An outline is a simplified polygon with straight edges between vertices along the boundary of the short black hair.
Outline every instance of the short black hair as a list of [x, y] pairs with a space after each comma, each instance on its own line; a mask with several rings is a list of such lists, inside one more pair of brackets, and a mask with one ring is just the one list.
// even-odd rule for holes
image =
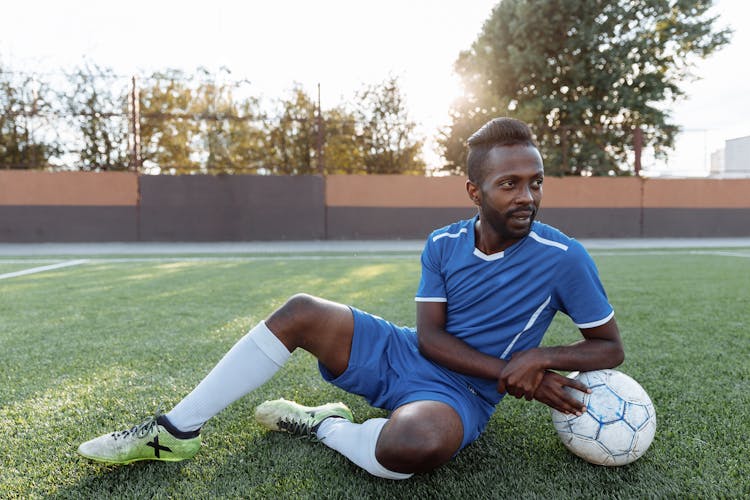
[[483, 170], [488, 154], [494, 147], [523, 145], [537, 148], [533, 139], [531, 131], [527, 124], [519, 120], [506, 117], [500, 117], [489, 121], [480, 128], [468, 139], [467, 170], [469, 180], [475, 183], [481, 182], [484, 176]]

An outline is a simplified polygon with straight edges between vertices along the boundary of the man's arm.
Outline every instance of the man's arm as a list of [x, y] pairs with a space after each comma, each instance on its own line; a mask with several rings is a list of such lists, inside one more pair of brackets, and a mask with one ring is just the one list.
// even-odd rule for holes
[[[419, 349], [423, 356], [453, 371], [467, 375], [499, 381], [499, 376], [510, 363], [499, 358], [482, 353], [445, 331], [446, 315], [446, 304], [442, 302], [417, 302], [417, 332]], [[541, 370], [541, 379], [537, 386], [541, 386], [538, 400], [564, 413], [580, 413], [583, 409], [581, 403], [564, 391], [564, 387], [571, 387], [580, 391], [587, 391], [586, 387], [581, 383], [553, 372]]]
[[417, 333], [419, 350], [423, 356], [455, 372], [482, 378], [496, 380], [507, 362], [498, 358], [483, 353], [473, 348], [463, 341], [446, 332], [445, 328], [446, 320], [446, 302], [417, 302]]
[[535, 398], [543, 377], [548, 370], [585, 371], [616, 367], [624, 361], [624, 352], [617, 325], [614, 317], [606, 323], [593, 328], [580, 329], [584, 339], [568, 346], [540, 347], [515, 353], [501, 373], [498, 383], [498, 391], [506, 391], [517, 398], [524, 397], [528, 400]]

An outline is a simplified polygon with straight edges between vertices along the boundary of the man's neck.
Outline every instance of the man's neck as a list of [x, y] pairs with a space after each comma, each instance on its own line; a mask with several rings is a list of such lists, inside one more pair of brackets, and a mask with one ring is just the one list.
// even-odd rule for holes
[[490, 255], [501, 252], [505, 250], [521, 239], [505, 239], [490, 227], [481, 223], [481, 219], [477, 219], [474, 226], [475, 236], [475, 247], [486, 255]]

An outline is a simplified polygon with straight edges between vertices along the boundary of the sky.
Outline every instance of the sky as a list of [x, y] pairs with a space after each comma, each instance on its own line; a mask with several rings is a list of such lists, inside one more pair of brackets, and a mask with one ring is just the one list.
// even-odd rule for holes
[[[469, 48], [498, 0], [381, 0], [372, 3], [347, 0], [235, 0], [131, 0], [127, 2], [92, 0], [4, 0], [0, 9], [0, 63], [21, 71], [51, 72], [76, 67], [88, 60], [123, 75], [146, 75], [157, 69], [178, 68], [190, 71], [201, 66], [216, 71], [223, 66], [231, 70], [233, 78], [248, 79], [255, 94], [271, 98], [282, 97], [297, 81], [314, 96], [320, 83], [322, 107], [331, 107], [351, 98], [363, 85], [383, 82], [389, 75], [398, 77], [413, 120], [419, 124], [419, 132], [428, 139], [435, 136], [437, 128], [447, 124], [450, 104], [462, 91], [452, 66], [461, 51]], [[689, 97], [671, 106], [673, 121], [684, 129], [668, 164], [645, 163], [646, 174], [697, 176], [708, 174], [710, 154], [732, 138], [750, 136], [750, 63], [750, 3], [745, 0], [716, 0], [714, 12], [720, 16], [719, 26], [731, 26], [735, 32], [731, 44], [698, 65], [695, 72], [702, 79], [684, 84]], [[439, 161], [429, 140], [426, 155], [428, 163]]]

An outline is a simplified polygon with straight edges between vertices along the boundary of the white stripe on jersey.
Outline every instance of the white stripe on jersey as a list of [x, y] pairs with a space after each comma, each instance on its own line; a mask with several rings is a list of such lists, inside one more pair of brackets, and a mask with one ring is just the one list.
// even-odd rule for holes
[[529, 236], [538, 242], [542, 244], [562, 249], [562, 250], [566, 251], [568, 250], [568, 246], [564, 244], [547, 239], [540, 236], [532, 230], [529, 234]]
[[418, 302], [447, 302], [447, 298], [443, 297], [415, 297], [415, 301]]
[[462, 233], [463, 234], [467, 233], [467, 228], [462, 228], [456, 233], [442, 233], [437, 235], [432, 238], [433, 243], [434, 242], [444, 237], [455, 238], [459, 237]]
[[601, 320], [585, 323], [580, 324], [576, 324], [577, 327], [583, 329], [589, 328], [593, 328], [604, 324], [608, 322], [614, 315], [614, 309], [610, 314]]
[[551, 296], [549, 296], [544, 302], [533, 314], [522, 331], [517, 334], [500, 357], [502, 359], [506, 359], [506, 358], [521, 335], [530, 329], [535, 323], [539, 316], [547, 305], [551, 302]]

